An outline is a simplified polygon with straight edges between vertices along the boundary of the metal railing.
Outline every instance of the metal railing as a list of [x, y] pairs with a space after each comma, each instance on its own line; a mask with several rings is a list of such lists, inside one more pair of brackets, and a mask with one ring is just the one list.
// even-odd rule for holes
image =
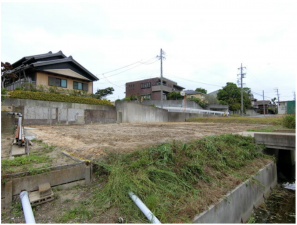
[[210, 110], [196, 109], [190, 108], [176, 107], [164, 107], [162, 108], [168, 110], [168, 112], [179, 112], [192, 113], [203, 114], [207, 114], [220, 115], [227, 114], [228, 116], [229, 112], [215, 111]]
[[18, 87], [22, 87], [26, 84], [29, 83], [34, 85], [35, 86], [36, 86], [36, 82], [29, 78], [25, 79], [22, 79], [15, 82], [5, 87], [5, 89], [10, 91], [14, 90]]

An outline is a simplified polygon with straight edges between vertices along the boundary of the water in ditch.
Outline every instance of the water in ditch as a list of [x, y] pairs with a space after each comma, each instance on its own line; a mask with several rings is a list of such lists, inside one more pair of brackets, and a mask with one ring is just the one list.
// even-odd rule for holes
[[292, 166], [287, 164], [277, 164], [278, 176], [278, 183], [276, 187], [272, 191], [270, 195], [261, 206], [257, 208], [247, 223], [294, 223], [294, 225], [296, 221], [295, 214], [296, 207], [295, 209], [295, 190], [288, 189], [288, 184], [292, 184], [294, 185], [289, 185], [290, 187], [295, 185], [295, 165]]

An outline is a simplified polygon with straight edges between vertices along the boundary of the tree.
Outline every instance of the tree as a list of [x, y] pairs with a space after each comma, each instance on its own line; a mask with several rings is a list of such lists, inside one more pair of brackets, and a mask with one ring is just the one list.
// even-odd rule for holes
[[101, 99], [106, 96], [109, 95], [113, 94], [114, 88], [112, 87], [107, 87], [109, 88], [101, 89], [97, 89], [97, 90], [95, 94], [96, 98]]
[[175, 91], [168, 93], [167, 95], [167, 99], [170, 100], [180, 100], [184, 98], [184, 97], [180, 95], [180, 92], [173, 92]]
[[[230, 111], [235, 111], [240, 110], [241, 102], [241, 90], [236, 84], [229, 82], [228, 82], [225, 87], [222, 88], [224, 89], [220, 89], [217, 95], [217, 99], [219, 100], [221, 104], [228, 104], [229, 106]], [[243, 93], [243, 104], [245, 110], [251, 106], [250, 92], [250, 90], [249, 88], [245, 88], [245, 90]]]
[[17, 76], [16, 74], [12, 72], [13, 66], [8, 62], [4, 62], [6, 63], [1, 62], [1, 79], [2, 83], [1, 86], [3, 89], [5, 85], [5, 81], [9, 80], [11, 78], [18, 78], [18, 74]]
[[203, 88], [196, 88], [195, 91], [202, 93], [207, 94], [207, 90]]

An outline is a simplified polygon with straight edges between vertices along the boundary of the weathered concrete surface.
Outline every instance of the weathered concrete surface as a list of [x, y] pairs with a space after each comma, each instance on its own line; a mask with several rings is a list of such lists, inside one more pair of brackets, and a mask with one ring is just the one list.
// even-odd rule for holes
[[284, 134], [280, 133], [270, 133], [266, 132], [268, 133], [255, 133], [254, 136], [256, 144], [265, 144], [266, 148], [284, 149], [289, 150], [295, 150], [295, 133], [288, 133]]
[[119, 101], [117, 102], [116, 103], [116, 109], [118, 113], [119, 116], [121, 112], [121, 114], [122, 118], [117, 118], [117, 121], [121, 121], [125, 123], [140, 123], [161, 122], [168, 122], [168, 111], [166, 110], [151, 106], [144, 105], [137, 103], [125, 101]]
[[264, 196], [266, 197], [270, 192], [273, 187], [277, 184], [277, 178], [276, 163], [271, 163], [259, 171], [259, 174], [255, 175], [252, 179], [250, 179], [240, 185], [228, 194], [219, 202], [215, 205], [210, 206], [209, 210], [205, 211], [194, 218], [193, 223], [237, 223], [246, 222], [253, 211], [253, 207], [258, 207], [264, 200]]
[[22, 113], [24, 121], [23, 122], [24, 125], [39, 125], [48, 124], [52, 125], [57, 124], [77, 124], [94, 123], [98, 122], [103, 123], [116, 123], [116, 114], [115, 107], [113, 106], [92, 105], [86, 104], [70, 103], [58, 102], [44, 101], [24, 99], [17, 99], [9, 98], [4, 100], [3, 104], [11, 107], [15, 108], [15, 111]]
[[12, 134], [13, 134], [15, 127], [15, 116], [13, 115], [8, 114], [8, 112], [6, 111], [1, 111], [1, 133]]
[[38, 190], [40, 184], [46, 183], [50, 183], [51, 188], [52, 187], [77, 181], [84, 180], [84, 183], [87, 184], [90, 182], [91, 176], [91, 170], [90, 166], [86, 166], [85, 163], [78, 163], [76, 164], [66, 165], [62, 167], [58, 167], [62, 169], [56, 169], [52, 171], [45, 172], [40, 174], [29, 176], [19, 177], [23, 174], [16, 175], [14, 176], [10, 176], [9, 181], [2, 185], [1, 198], [5, 197], [4, 199], [5, 207], [11, 205], [12, 196], [17, 195], [22, 191], [25, 190], [29, 192]]

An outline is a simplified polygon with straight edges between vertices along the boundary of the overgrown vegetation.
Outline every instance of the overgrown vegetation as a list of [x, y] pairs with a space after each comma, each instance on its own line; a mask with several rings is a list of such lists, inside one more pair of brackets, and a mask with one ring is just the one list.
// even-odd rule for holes
[[258, 124], [277, 125], [282, 125], [282, 117], [268, 117], [264, 118], [252, 117], [194, 117], [196, 118], [191, 118], [186, 121], [189, 122], [204, 122], [223, 123], [232, 123], [251, 124]]
[[208, 104], [206, 103], [207, 102], [199, 98], [193, 97], [192, 98], [188, 98], [188, 100], [196, 102], [196, 103], [204, 109], [207, 108]]
[[295, 129], [296, 122], [295, 121], [295, 116], [296, 118], [295, 114], [289, 114], [291, 115], [286, 115], [283, 119], [282, 123], [283, 123], [282, 125], [286, 128]]
[[36, 100], [51, 101], [62, 102], [79, 103], [83, 104], [104, 105], [113, 105], [107, 100], [103, 100], [99, 99], [89, 98], [82, 97], [71, 95], [58, 94], [54, 92], [50, 93], [46, 92], [36, 92], [30, 91], [14, 90], [16, 91], [12, 91], [9, 93], [11, 98], [29, 99]]
[[222, 135], [220, 136], [210, 136], [201, 140], [196, 140], [189, 143], [184, 143], [177, 141], [160, 145], [137, 151], [125, 155], [111, 154], [104, 159], [96, 162], [98, 174], [104, 175], [103, 179], [107, 181], [101, 190], [95, 192], [91, 204], [102, 213], [111, 208], [118, 208], [125, 219], [126, 223], [143, 222], [148, 222], [135, 205], [131, 201], [127, 193], [130, 191], [134, 192], [163, 223], [191, 222], [192, 218], [195, 214], [203, 211], [214, 198], [209, 199], [202, 190], [203, 185], [210, 186], [214, 185], [223, 188], [227, 185], [222, 182], [231, 179], [237, 179], [242, 182], [250, 176], [246, 171], [239, 173], [240, 169], [247, 165], [256, 158], [269, 158], [262, 153], [263, 146], [259, 146], [255, 145], [251, 137], [245, 137], [237, 135]]

